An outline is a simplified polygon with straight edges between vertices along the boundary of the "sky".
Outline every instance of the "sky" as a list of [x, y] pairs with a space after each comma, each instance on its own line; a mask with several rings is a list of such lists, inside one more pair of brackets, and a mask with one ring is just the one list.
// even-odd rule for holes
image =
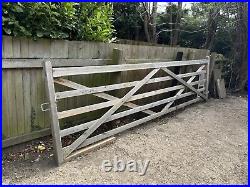
[[[160, 13], [165, 11], [165, 9], [166, 5], [170, 2], [158, 2], [158, 12]], [[187, 8], [187, 9], [191, 8], [192, 2], [183, 2], [183, 8]], [[176, 3], [178, 2], [174, 2], [172, 3]]]

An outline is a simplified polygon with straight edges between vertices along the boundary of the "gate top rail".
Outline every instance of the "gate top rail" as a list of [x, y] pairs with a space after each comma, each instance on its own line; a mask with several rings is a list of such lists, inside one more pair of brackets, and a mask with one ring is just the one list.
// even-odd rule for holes
[[101, 73], [121, 72], [124, 71], [138, 70], [147, 69], [169, 67], [179, 66], [196, 65], [206, 64], [209, 63], [209, 59], [200, 59], [198, 60], [176, 61], [163, 62], [153, 63], [130, 64], [113, 65], [97, 66], [95, 66], [77, 67], [57, 68], [53, 68], [53, 77], [58, 77], [76, 75], [92, 74]]

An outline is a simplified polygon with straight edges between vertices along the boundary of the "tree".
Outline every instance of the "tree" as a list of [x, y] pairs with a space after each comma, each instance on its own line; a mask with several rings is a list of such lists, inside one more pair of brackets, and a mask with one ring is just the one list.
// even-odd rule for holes
[[236, 59], [238, 62], [240, 67], [239, 70], [239, 77], [238, 90], [241, 91], [243, 90], [245, 86], [248, 79], [248, 42], [247, 44], [248, 38], [248, 8], [247, 3], [237, 3], [237, 15], [236, 20], [237, 18], [236, 31], [237, 35], [236, 35], [234, 43], [235, 45]]
[[140, 17], [138, 10], [140, 3], [113, 3], [114, 20], [113, 24], [116, 31], [116, 35], [118, 38], [134, 40], [140, 40], [138, 39], [144, 40], [144, 33], [143, 35], [139, 34], [144, 32], [143, 27], [143, 22]]
[[3, 3], [2, 15], [2, 22], [3, 34], [15, 36], [26, 36], [36, 38], [50, 38], [59, 39], [82, 40], [107, 41], [111, 39], [114, 31], [112, 23], [112, 7], [110, 3], [43, 3]]
[[207, 23], [208, 23], [207, 26], [207, 32], [206, 41], [204, 45], [204, 48], [211, 50], [212, 46], [214, 42], [217, 29], [218, 21], [217, 17], [220, 15], [220, 6], [209, 6], [208, 20]]
[[[181, 19], [182, 15], [182, 2], [178, 2], [177, 12], [176, 14], [175, 29], [170, 33], [174, 33], [172, 35], [171, 43], [171, 46], [176, 46], [179, 40], [180, 26]], [[172, 18], [172, 13], [171, 16]], [[171, 24], [172, 26], [172, 23]]]
[[140, 13], [142, 21], [143, 21], [144, 25], [144, 30], [147, 41], [153, 43], [157, 43], [156, 25], [157, 7], [157, 2], [150, 3], [148, 2], [146, 3], [141, 3], [142, 5], [141, 13]]

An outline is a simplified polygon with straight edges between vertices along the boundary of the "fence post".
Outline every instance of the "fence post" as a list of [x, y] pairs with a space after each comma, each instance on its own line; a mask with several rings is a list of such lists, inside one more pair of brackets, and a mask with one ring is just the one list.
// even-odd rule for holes
[[216, 52], [212, 52], [210, 56], [210, 60], [209, 75], [209, 80], [208, 80], [210, 84], [209, 85], [209, 90], [210, 94], [212, 97], [216, 97], [215, 82], [215, 80], [213, 80], [213, 74], [216, 58], [216, 54], [217, 54]]
[[[124, 51], [117, 48], [114, 48], [112, 54], [112, 59], [110, 63], [108, 64], [110, 65], [114, 65], [125, 64]], [[124, 79], [125, 81], [127, 77], [127, 72], [115, 72], [110, 75], [110, 78], [111, 84], [117, 83], [121, 83]], [[117, 91], [113, 91], [116, 93], [114, 94], [118, 96], [118, 97], [123, 95], [123, 91], [121, 90], [115, 90]]]

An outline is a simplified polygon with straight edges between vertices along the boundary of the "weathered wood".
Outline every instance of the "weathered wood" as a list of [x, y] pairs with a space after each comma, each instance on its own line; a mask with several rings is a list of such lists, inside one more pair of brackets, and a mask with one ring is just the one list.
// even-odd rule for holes
[[11, 130], [10, 132], [10, 136], [13, 137], [18, 136], [18, 124], [17, 115], [18, 111], [15, 109], [19, 108], [16, 106], [16, 99], [15, 94], [17, 90], [16, 91], [15, 84], [15, 74], [17, 70], [13, 70], [15, 71], [7, 71], [6, 74], [7, 78], [8, 90], [7, 92], [8, 96], [6, 99], [8, 100], [9, 118], [9, 126]]
[[226, 97], [226, 91], [224, 79], [217, 79], [216, 86], [217, 88], [218, 96], [221, 100], [222, 99]]
[[45, 128], [47, 129], [41, 129], [43, 130], [36, 131], [15, 137], [8, 138], [4, 140], [2, 140], [2, 147], [4, 148], [8, 147], [22, 143], [30, 141], [34, 139], [36, 139], [42, 137], [47, 136], [51, 134], [51, 129], [49, 128]]
[[168, 62], [173, 60], [169, 58], [170, 59], [159, 59], [155, 58], [151, 59], [144, 59], [140, 58], [142, 59], [125, 59], [125, 62], [129, 64], [130, 63], [143, 63], [158, 62]]
[[113, 114], [118, 108], [122, 105], [137, 91], [152, 77], [157, 73], [159, 69], [154, 69], [144, 78], [131, 90], [122, 98], [110, 109], [93, 125], [87, 130], [77, 139], [69, 146], [68, 146], [64, 148], [63, 149], [65, 156], [67, 156], [74, 150], [85, 140], [86, 140], [89, 135], [90, 135]]
[[53, 78], [52, 71], [52, 66], [50, 61], [46, 61], [44, 64], [45, 81], [46, 85], [47, 93], [49, 100], [50, 104], [50, 108], [51, 126], [52, 133], [53, 139], [53, 146], [55, 150], [55, 153], [57, 164], [59, 164], [63, 163], [62, 142], [61, 144], [60, 129], [59, 122], [57, 114], [57, 107], [55, 97], [55, 91]]
[[[60, 78], [61, 79], [55, 80], [54, 81], [54, 82], [71, 88], [76, 89], [89, 89], [88, 87], [84, 86], [68, 80]], [[115, 97], [105, 93], [98, 93], [96, 94], [92, 94], [94, 95], [101, 98], [108, 100], [112, 100], [119, 99]], [[124, 105], [130, 108], [138, 107], [137, 106], [137, 105], [130, 102], [126, 103]], [[144, 113], [148, 114], [152, 114], [155, 112], [148, 110], [146, 110], [142, 112], [144, 112]]]
[[104, 65], [110, 62], [112, 60], [110, 59], [3, 59], [2, 62], [2, 67], [3, 69], [22, 68], [43, 68], [43, 63], [48, 60], [51, 61], [53, 67], [75, 67], [80, 66], [78, 67], [87, 66], [97, 66]]
[[206, 66], [206, 89], [205, 94], [207, 99], [208, 99], [209, 93], [209, 87], [210, 73], [209, 75], [210, 71], [210, 60], [208, 56], [208, 62]]
[[[85, 57], [92, 58], [103, 58], [111, 54], [113, 48], [118, 48], [124, 51], [124, 55], [128, 58], [137, 58], [141, 59], [145, 58], [170, 59], [174, 59], [177, 50], [183, 52], [185, 56], [188, 52], [187, 48], [177, 47], [170, 47], [165, 45], [160, 47], [158, 46], [126, 45], [128, 44], [103, 43], [98, 42], [78, 41], [66, 41], [58, 40], [38, 39], [37, 41], [33, 41], [33, 39], [29, 39], [21, 37], [20, 38], [7, 36], [3, 36], [3, 47], [5, 52], [3, 54], [3, 58], [13, 57], [13, 52], [9, 53], [6, 51], [10, 51], [13, 46], [12, 41], [20, 40], [21, 45], [21, 53], [19, 57], [16, 54], [16, 58], [44, 58], [50, 55], [50, 57], [54, 56], [57, 58], [81, 58]], [[197, 55], [196, 54], [195, 58], [201, 58], [206, 56], [208, 50], [202, 49], [193, 49]], [[24, 42], [26, 47], [27, 52], [22, 52], [23, 47], [22, 46]], [[61, 50], [55, 50], [59, 48]]]
[[[20, 70], [16, 70], [15, 75], [15, 81], [14, 85], [15, 89], [16, 107], [19, 108], [24, 108], [24, 103], [23, 92], [18, 92], [18, 90], [23, 90], [23, 82], [22, 71]], [[17, 115], [17, 130], [18, 134], [16, 135], [20, 135], [24, 134], [25, 130], [25, 122], [24, 115], [25, 117], [24, 110], [18, 110]]]
[[[175, 101], [172, 101], [166, 105], [163, 109], [162, 111], [167, 111], [171, 106], [174, 102]], [[192, 82], [195, 78], [197, 76], [193, 76], [189, 78], [187, 82], [188, 84]], [[182, 94], [185, 90], [186, 89], [182, 89], [178, 91], [175, 96], [178, 96]], [[206, 65], [202, 65], [201, 68], [200, 66], [196, 72], [201, 72], [202, 70], [205, 66]]]
[[[58, 112], [58, 118], [61, 119], [76, 115], [101, 109], [106, 108], [112, 106], [118, 102], [121, 99], [115, 98], [113, 100], [96, 104], [91, 105], [78, 108], [74, 109], [66, 110], [67, 111]], [[180, 85], [178, 86], [170, 87], [153, 91], [135, 95], [130, 97], [126, 102], [142, 99], [152, 96], [165, 93], [176, 90], [185, 88], [184, 86]], [[204, 80], [200, 80], [202, 81], [197, 81], [190, 84], [192, 87], [192, 85], [196, 85], [200, 83], [204, 83], [206, 81]]]
[[199, 92], [193, 87], [185, 81], [177, 76], [177, 75], [173, 73], [173, 72], [166, 68], [161, 68], [172, 77], [176, 79], [185, 86], [193, 91], [203, 98], [205, 100], [207, 100], [207, 97], [201, 93]]
[[81, 149], [79, 149], [73, 153], [68, 157], [64, 160], [67, 161], [69, 161], [74, 158], [80, 155], [85, 154], [91, 151], [95, 151], [94, 150], [107, 145], [110, 144], [115, 141], [116, 138], [114, 137], [110, 137], [106, 139], [98, 142], [94, 144]]
[[[62, 99], [70, 97], [80, 96], [83, 95], [109, 91], [119, 89], [131, 87], [136, 85], [139, 81], [132, 81], [134, 82], [130, 82], [115, 84], [102, 86], [89, 88], [84, 87], [84, 89], [70, 90], [72, 91], [57, 92], [56, 94], [56, 98], [58, 99]], [[150, 79], [146, 84], [150, 84], [160, 82], [169, 81], [167, 80], [172, 80], [173, 78], [169, 76], [165, 76], [167, 77], [162, 77]], [[176, 75], [181, 78], [197, 75], [199, 75], [205, 73], [205, 71], [201, 71], [199, 72], [195, 72], [183, 74]], [[58, 78], [60, 79], [55, 80], [56, 83], [67, 86], [67, 80], [63, 79], [65, 80]]]
[[165, 111], [160, 112], [135, 121], [117, 128], [111, 130], [101, 134], [95, 136], [87, 139], [77, 148], [81, 148], [84, 147], [93, 143], [109, 137], [134, 127], [147, 122], [151, 120], [155, 119], [161, 116], [174, 111], [178, 109], [183, 108], [196, 102], [201, 101], [201, 98], [198, 98], [194, 99], [184, 103], [171, 108]]
[[[2, 63], [3, 71], [7, 71], [3, 75], [3, 114], [3, 131], [4, 129], [3, 139], [8, 139], [12, 137], [18, 137], [31, 132], [35, 132], [44, 127], [49, 128], [50, 122], [47, 116], [50, 112], [41, 112], [40, 106], [41, 101], [46, 102], [44, 82], [41, 83], [41, 79], [40, 75], [43, 67], [43, 61], [50, 60], [53, 67], [66, 67], [97, 66], [110, 64], [112, 55], [113, 48], [117, 48], [123, 51], [124, 61], [129, 64], [148, 63], [153, 63], [172, 61], [175, 57], [177, 51], [183, 52], [183, 57], [187, 56], [188, 50], [184, 48], [178, 48], [146, 46], [132, 46], [128, 45], [103, 43], [80, 41], [68, 41], [41, 39], [34, 41], [32, 39], [3, 36], [2, 48], [3, 56]], [[86, 96], [86, 100], [83, 101], [81, 97], [59, 102], [63, 108], [58, 107], [64, 110], [87, 105], [101, 101], [98, 98]], [[85, 83], [89, 80], [91, 86], [94, 79], [88, 78], [90, 76], [73, 76], [71, 81], [75, 81], [80, 84]], [[195, 51], [195, 59], [201, 58], [205, 58], [207, 50], [191, 49]], [[17, 79], [20, 75], [15, 75], [18, 71], [22, 71], [23, 82], [18, 86], [23, 88], [18, 91], [15, 87]], [[92, 86], [103, 85], [108, 85], [103, 83], [110, 78], [101, 75], [95, 80], [96, 84]], [[128, 72], [129, 77], [141, 77], [145, 71], [136, 71]], [[24, 131], [19, 125], [21, 122], [20, 117], [24, 114], [25, 127]], [[162, 82], [151, 86], [153, 90], [159, 85], [159, 87], [166, 85], [167, 87], [168, 82]], [[108, 100], [115, 99], [110, 95], [105, 95], [105, 93], [101, 93], [102, 97]], [[130, 108], [134, 108], [139, 106], [133, 103], [123, 103]], [[23, 93], [23, 106], [16, 103], [21, 103], [16, 99], [21, 97]], [[76, 116], [66, 120], [81, 120], [80, 116]], [[139, 91], [141, 93], [151, 87], [147, 85]], [[142, 111], [147, 114], [153, 114], [153, 111]], [[127, 77], [123, 76], [122, 82], [126, 81]], [[111, 94], [116, 96], [113, 90]], [[122, 76], [127, 74], [123, 71]], [[112, 84], [112, 76], [111, 81], [107, 84]], [[117, 95], [118, 98], [123, 95]], [[155, 97], [151, 99], [157, 99]]]
[[119, 100], [120, 99], [117, 99], [109, 101], [96, 104], [91, 105], [78, 108], [68, 110], [59, 112], [57, 113], [58, 117], [58, 119], [61, 119], [66, 118], [72, 116], [78, 115], [80, 114], [89, 112], [105, 108], [112, 106], [118, 102]]
[[[180, 89], [184, 89], [185, 87], [181, 85], [176, 86], [170, 87], [169, 87], [162, 89], [157, 90], [149, 92], [147, 92], [140, 94], [135, 95], [131, 97], [128, 101], [132, 101], [142, 99], [156, 95], [157, 95], [165, 93], [176, 90]], [[196, 81], [192, 83], [188, 84], [191, 86], [196, 85], [200, 83], [204, 83], [205, 81], [206, 80], [202, 80], [200, 81]]]
[[13, 58], [13, 48], [12, 37], [3, 37], [2, 40], [3, 38], [2, 43], [2, 47], [3, 57], [8, 58]]
[[208, 63], [207, 59], [203, 59], [199, 60], [181, 61], [162, 62], [156, 63], [152, 63], [132, 64], [115, 65], [101, 66], [78, 67], [60, 68], [53, 68], [53, 76], [55, 77], [59, 77], [73, 75], [80, 75], [89, 74], [104, 73], [119, 72], [123, 71], [140, 70], [145, 69], [160, 68], [176, 66], [196, 65], [200, 65]]
[[6, 139], [10, 137], [10, 125], [9, 121], [10, 121], [8, 101], [8, 85], [7, 72], [3, 70], [2, 71], [2, 95], [4, 99], [2, 99], [2, 112], [3, 110], [2, 117], [2, 133], [3, 139]]
[[[188, 92], [183, 94], [182, 94], [172, 97], [154, 102], [145, 105], [139, 106], [138, 106], [135, 108], [114, 114], [105, 122], [109, 122], [126, 116], [140, 112], [144, 110], [158, 106], [173, 101], [186, 97], [193, 95], [195, 94], [192, 92]], [[82, 124], [76, 126], [61, 130], [60, 133], [61, 137], [62, 137], [81, 131], [87, 129], [95, 123], [96, 123], [98, 119], [96, 120], [95, 120]], [[200, 91], [204, 91], [205, 89], [203, 88], [201, 89], [198, 90]]]
[[28, 70], [23, 70], [23, 89], [24, 105], [25, 121], [25, 133], [28, 134], [31, 132], [31, 122], [32, 112], [31, 105], [30, 90], [30, 82], [31, 78], [30, 73]]

